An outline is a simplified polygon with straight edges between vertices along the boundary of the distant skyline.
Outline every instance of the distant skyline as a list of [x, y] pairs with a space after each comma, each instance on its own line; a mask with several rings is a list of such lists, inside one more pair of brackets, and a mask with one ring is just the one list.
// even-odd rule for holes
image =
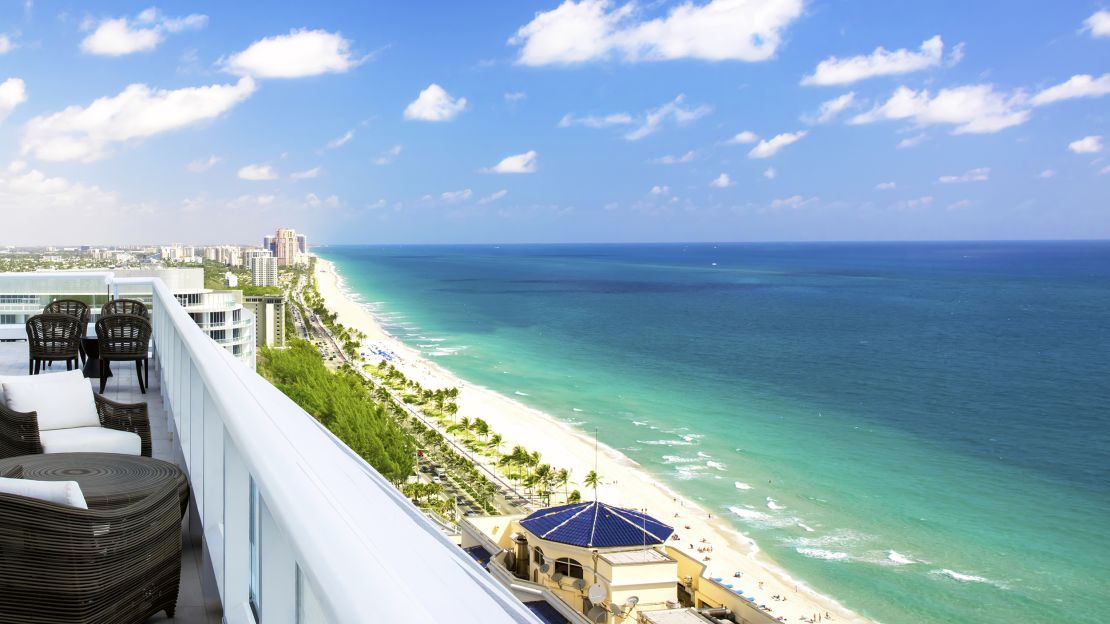
[[445, 243], [1025, 239], [1110, 238], [1110, 6], [1084, 0], [1056, 5], [1003, 2], [905, 4], [786, 0], [692, 0], [688, 2], [342, 3], [86, 3], [25, 0], [0, 7], [0, 245], [253, 242], [280, 225], [294, 227], [319, 243]]

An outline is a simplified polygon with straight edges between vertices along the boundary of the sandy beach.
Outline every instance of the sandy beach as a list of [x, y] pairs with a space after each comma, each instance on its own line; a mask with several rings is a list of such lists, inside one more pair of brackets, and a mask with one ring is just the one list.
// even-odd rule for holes
[[[791, 577], [759, 550], [758, 546], [717, 515], [682, 497], [652, 476], [638, 464], [613, 448], [598, 444], [597, 469], [602, 481], [598, 491], [598, 498], [614, 505], [643, 510], [674, 527], [681, 539], [669, 544], [678, 547], [695, 546], [690, 552], [700, 560], [708, 556], [706, 576], [720, 576], [729, 581], [740, 571], [746, 592], [790, 623], [810, 619], [816, 614], [835, 622], [871, 622]], [[506, 449], [518, 443], [531, 451], [539, 451], [545, 463], [571, 470], [572, 488], [578, 488], [586, 498], [592, 494], [580, 482], [595, 463], [594, 438], [513, 399], [479, 386], [469, 384], [387, 333], [367, 308], [348, 297], [333, 264], [318, 258], [315, 271], [320, 293], [342, 324], [359, 329], [367, 335], [366, 346], [375, 346], [397, 355], [393, 364], [411, 379], [419, 381], [425, 388], [458, 387], [459, 415], [484, 418], [495, 432], [502, 434]], [[696, 549], [711, 545], [712, 552], [696, 553]], [[784, 597], [786, 601], [772, 599], [774, 595]]]

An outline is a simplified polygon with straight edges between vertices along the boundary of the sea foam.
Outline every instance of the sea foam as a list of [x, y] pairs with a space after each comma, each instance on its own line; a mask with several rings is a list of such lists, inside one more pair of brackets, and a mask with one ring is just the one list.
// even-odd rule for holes
[[963, 573], [948, 569], [931, 570], [929, 574], [943, 576], [962, 583], [966, 583], [970, 582], [988, 584], [1002, 589], [1006, 589], [1005, 585], [1001, 583], [981, 576]]
[[917, 563], [915, 560], [894, 550], [889, 550], [887, 554], [887, 560], [896, 565], [905, 565]]
[[766, 498], [767, 503], [767, 507], [772, 510], [778, 511], [779, 510], [785, 509], [785, 506], [779, 505], [777, 501], [770, 497]]
[[795, 549], [797, 553], [810, 558], [820, 559], [832, 561], [845, 561], [851, 558], [848, 553], [817, 548], [799, 548]]
[[734, 484], [736, 489], [743, 490], [751, 490], [752, 486], [746, 483], [741, 482], [737, 480]]

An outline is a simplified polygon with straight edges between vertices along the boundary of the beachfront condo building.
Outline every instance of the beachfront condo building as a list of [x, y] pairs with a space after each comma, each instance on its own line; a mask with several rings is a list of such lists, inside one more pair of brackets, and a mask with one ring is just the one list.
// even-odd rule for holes
[[297, 235], [295, 230], [290, 228], [279, 228], [274, 236], [273, 247], [273, 254], [277, 261], [278, 266], [291, 266], [296, 263], [299, 255]]
[[272, 256], [268, 255], [257, 254], [250, 257], [250, 266], [252, 282], [257, 286], [277, 286], [278, 282], [278, 260]]
[[297, 234], [296, 236], [298, 252], [303, 255], [309, 252], [306, 235], [302, 234]]
[[244, 297], [244, 306], [252, 312], [256, 320], [255, 338], [257, 347], [284, 347], [286, 339], [285, 330], [286, 316], [285, 293], [276, 295], [248, 295]]
[[[203, 268], [151, 268], [53, 272], [0, 274], [0, 339], [26, 339], [25, 323], [32, 316], [41, 313], [45, 305], [56, 299], [77, 299], [89, 305], [91, 314], [90, 324], [98, 320], [101, 306], [116, 297], [135, 299], [151, 304], [149, 290], [131, 286], [132, 282], [144, 282], [154, 279], [160, 280], [206, 336], [217, 343], [250, 369], [255, 367], [255, 321], [253, 313], [244, 306], [241, 290], [219, 291], [205, 288]], [[106, 286], [106, 280], [110, 280], [113, 286]]]

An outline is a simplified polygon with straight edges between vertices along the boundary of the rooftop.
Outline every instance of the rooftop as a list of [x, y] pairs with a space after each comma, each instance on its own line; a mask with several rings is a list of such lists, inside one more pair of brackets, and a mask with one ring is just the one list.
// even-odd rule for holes
[[542, 539], [587, 548], [625, 547], [661, 544], [673, 533], [673, 528], [642, 512], [613, 506], [596, 501], [558, 506], [536, 511], [519, 522], [521, 526]]

